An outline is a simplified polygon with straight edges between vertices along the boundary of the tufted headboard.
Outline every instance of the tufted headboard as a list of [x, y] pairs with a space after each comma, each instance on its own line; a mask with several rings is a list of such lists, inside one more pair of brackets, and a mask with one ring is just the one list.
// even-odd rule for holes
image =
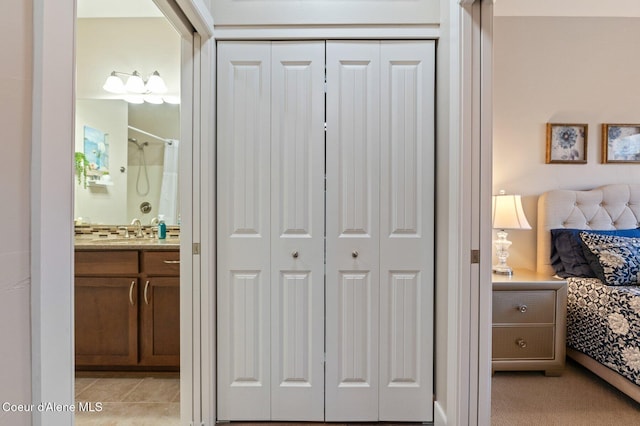
[[586, 191], [562, 190], [553, 190], [540, 195], [538, 202], [537, 244], [537, 272], [552, 276], [555, 272], [550, 264], [551, 240], [550, 229], [565, 228], [606, 230], [635, 228], [640, 226], [640, 184], [612, 184]]

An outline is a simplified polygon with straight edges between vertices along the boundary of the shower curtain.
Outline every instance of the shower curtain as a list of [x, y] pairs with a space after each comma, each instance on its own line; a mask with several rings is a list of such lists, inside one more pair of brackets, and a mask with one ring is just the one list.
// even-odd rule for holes
[[178, 199], [179, 142], [178, 140], [171, 140], [171, 143], [165, 143], [164, 160], [164, 167], [161, 187], [159, 207], [159, 214], [164, 215], [166, 225], [174, 225], [178, 224], [178, 216], [179, 212]]

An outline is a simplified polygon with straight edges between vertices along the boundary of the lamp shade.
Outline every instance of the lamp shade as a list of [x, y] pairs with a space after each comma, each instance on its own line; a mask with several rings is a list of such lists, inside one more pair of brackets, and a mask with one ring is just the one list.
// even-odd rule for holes
[[137, 93], [141, 94], [145, 92], [145, 82], [137, 71], [134, 71], [132, 75], [127, 79], [126, 88], [128, 92]]
[[150, 92], [158, 94], [167, 93], [167, 87], [165, 83], [156, 70], [149, 78], [146, 84], [146, 89]]
[[492, 223], [494, 229], [532, 229], [524, 213], [521, 202], [521, 195], [511, 195], [501, 194], [493, 196], [492, 205]]
[[104, 86], [103, 84], [103, 89], [108, 92], [118, 94], [122, 94], [126, 93], [125, 86], [121, 78], [117, 76], [115, 71], [110, 74], [106, 80]]

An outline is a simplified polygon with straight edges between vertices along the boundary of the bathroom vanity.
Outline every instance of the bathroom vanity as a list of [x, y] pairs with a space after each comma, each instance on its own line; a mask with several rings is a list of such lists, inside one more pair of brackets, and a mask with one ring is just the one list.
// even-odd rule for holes
[[180, 346], [179, 285], [179, 244], [175, 242], [164, 242], [131, 239], [133, 240], [76, 240], [75, 253], [75, 361], [77, 370], [178, 370]]

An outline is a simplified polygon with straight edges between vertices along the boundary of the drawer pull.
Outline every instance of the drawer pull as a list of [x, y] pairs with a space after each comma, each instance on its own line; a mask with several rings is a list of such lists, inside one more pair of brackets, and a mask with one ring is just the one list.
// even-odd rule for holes
[[353, 250], [352, 255], [352, 256], [354, 259], [358, 257], [359, 255], [359, 254], [357, 250]]
[[164, 260], [163, 262], [166, 264], [180, 264], [180, 260]]
[[129, 299], [131, 306], [134, 306], [133, 296], [133, 292], [135, 285], [135, 280], [131, 282], [129, 293]]
[[522, 313], [526, 313], [528, 309], [528, 306], [526, 305], [519, 305], [517, 308], [518, 311]]
[[527, 347], [527, 343], [524, 339], [520, 338], [519, 337], [516, 341], [516, 343], [519, 347], [524, 349], [525, 348]]
[[145, 284], [144, 293], [144, 300], [147, 305], [149, 304], [148, 297], [148, 289], [150, 282], [148, 279]]

